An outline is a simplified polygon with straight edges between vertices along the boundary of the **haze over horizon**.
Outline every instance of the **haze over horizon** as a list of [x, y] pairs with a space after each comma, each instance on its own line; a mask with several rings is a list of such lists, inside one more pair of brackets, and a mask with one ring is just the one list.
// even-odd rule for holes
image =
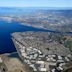
[[70, 8], [72, 7], [72, 0], [0, 0], [0, 7], [62, 7], [67, 8], [65, 7]]

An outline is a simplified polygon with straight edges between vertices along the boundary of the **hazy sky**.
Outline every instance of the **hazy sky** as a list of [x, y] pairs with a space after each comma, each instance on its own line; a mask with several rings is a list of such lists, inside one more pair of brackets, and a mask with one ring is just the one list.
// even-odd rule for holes
[[30, 7], [28, 6], [33, 7], [72, 7], [72, 0], [0, 0], [0, 7]]

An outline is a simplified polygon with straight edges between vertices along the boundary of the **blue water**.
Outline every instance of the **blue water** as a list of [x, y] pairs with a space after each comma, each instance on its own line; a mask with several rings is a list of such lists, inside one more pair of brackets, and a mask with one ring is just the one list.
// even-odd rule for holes
[[[9, 23], [4, 21], [0, 21], [0, 54], [6, 53], [15, 52], [16, 50], [16, 49], [11, 38], [11, 34], [15, 32], [19, 32], [32, 31], [42, 31], [53, 32], [57, 32], [55, 31], [47, 30], [35, 28], [27, 26], [22, 25], [19, 23], [15, 22]], [[72, 33], [68, 33], [71, 34], [72, 34]]]
[[44, 31], [46, 30], [40, 29], [39, 29], [27, 26], [24, 26], [19, 23], [15, 22], [11, 23], [8, 23], [4, 21], [0, 21], [0, 54], [4, 53], [15, 52], [16, 50], [12, 41], [11, 36], [12, 33], [17, 32], [31, 31]]

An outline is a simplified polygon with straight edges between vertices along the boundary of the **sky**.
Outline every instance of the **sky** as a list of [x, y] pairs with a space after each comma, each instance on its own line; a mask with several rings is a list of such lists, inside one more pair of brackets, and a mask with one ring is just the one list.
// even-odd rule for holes
[[72, 0], [0, 0], [0, 7], [72, 7]]

